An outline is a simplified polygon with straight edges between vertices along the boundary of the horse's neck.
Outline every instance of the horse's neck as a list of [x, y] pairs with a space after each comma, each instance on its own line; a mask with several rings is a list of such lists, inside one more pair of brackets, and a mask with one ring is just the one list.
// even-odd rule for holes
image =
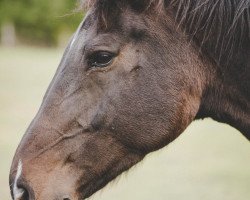
[[245, 52], [234, 58], [230, 64], [226, 67], [217, 67], [215, 71], [211, 82], [204, 92], [201, 106], [196, 118], [210, 117], [220, 122], [223, 122], [229, 124], [237, 129], [250, 140], [250, 51], [248, 48]]

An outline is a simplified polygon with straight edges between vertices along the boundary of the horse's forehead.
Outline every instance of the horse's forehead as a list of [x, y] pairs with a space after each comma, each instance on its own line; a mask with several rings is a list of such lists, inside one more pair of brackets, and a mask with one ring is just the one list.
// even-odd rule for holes
[[[128, 30], [131, 28], [146, 29], [149, 22], [151, 21], [146, 19], [150, 16], [145, 13], [137, 13], [137, 12], [130, 9], [120, 9], [120, 11], [114, 14], [112, 13], [107, 13], [108, 16], [100, 16], [102, 13], [102, 11], [98, 9], [89, 9], [83, 21], [82, 25], [82, 29], [88, 30], [93, 29], [91, 30], [96, 29], [97, 33], [98, 32], [112, 33], [114, 29], [117, 33], [119, 30], [123, 32]], [[102, 26], [104, 22], [105, 26]]]
[[93, 26], [94, 24], [94, 14], [89, 11], [85, 14], [85, 16], [78, 27], [75, 33], [74, 33], [70, 43], [70, 49], [74, 46], [77, 39], [80, 39], [82, 43], [83, 42], [85, 42], [83, 41], [87, 38], [81, 37], [80, 38], [80, 34], [84, 29], [84, 31], [89, 30], [95, 26]]

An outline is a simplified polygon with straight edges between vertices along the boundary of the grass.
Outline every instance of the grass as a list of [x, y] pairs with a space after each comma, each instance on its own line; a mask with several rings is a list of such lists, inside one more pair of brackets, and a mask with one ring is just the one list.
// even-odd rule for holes
[[[177, 200], [248, 200], [250, 197], [250, 143], [236, 130], [226, 125], [217, 123], [209, 119], [202, 121], [194, 122], [178, 139], [163, 149], [148, 155], [146, 159], [133, 168], [129, 173], [125, 173], [103, 190], [94, 195], [93, 200], [126, 200], [130, 199], [134, 200], [162, 200], [166, 199]], [[31, 48], [29, 47], [7, 48], [0, 47], [0, 200], [10, 200], [8, 182], [8, 173], [15, 150], [25, 130], [37, 111], [42, 99], [44, 93], [55, 71], [63, 52], [61, 49]]]

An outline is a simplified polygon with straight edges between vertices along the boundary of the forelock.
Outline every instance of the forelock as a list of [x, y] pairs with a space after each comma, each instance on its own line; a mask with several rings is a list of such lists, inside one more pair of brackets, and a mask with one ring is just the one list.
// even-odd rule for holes
[[92, 9], [96, 12], [95, 13], [97, 16], [99, 24], [99, 27], [103, 29], [108, 29], [112, 27], [112, 26], [116, 24], [122, 11], [126, 10], [126, 8], [129, 8], [133, 10], [138, 13], [140, 13], [156, 9], [157, 9], [159, 13], [161, 9], [162, 11], [164, 7], [164, 0], [81, 0], [81, 9], [86, 10]]

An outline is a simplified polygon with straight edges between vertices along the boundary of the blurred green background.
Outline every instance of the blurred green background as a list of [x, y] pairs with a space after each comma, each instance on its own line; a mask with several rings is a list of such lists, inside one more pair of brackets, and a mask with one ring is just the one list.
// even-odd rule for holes
[[77, 6], [81, 0], [0, 0], [0, 21], [1, 33], [0, 31], [1, 42], [7, 45], [24, 44], [37, 45], [56, 46], [60, 45], [61, 42], [64, 43], [65, 37], [71, 33], [75, 28], [78, 24], [81, 17], [82, 17]]
[[[42, 100], [43, 95], [58, 65], [63, 52], [63, 47], [68, 42], [69, 36], [76, 28], [82, 17], [82, 13], [74, 13], [76, 1], [72, 0], [0, 0], [0, 26], [1, 30], [0, 63], [0, 200], [10, 200], [8, 181], [9, 168], [16, 148], [27, 127], [37, 111]], [[97, 200], [163, 200], [167, 199], [178, 200], [250, 200], [250, 143], [237, 131], [229, 126], [208, 119], [203, 121], [194, 122], [189, 127], [179, 138], [162, 150], [150, 154], [145, 160], [117, 179], [95, 195], [92, 199]]]

